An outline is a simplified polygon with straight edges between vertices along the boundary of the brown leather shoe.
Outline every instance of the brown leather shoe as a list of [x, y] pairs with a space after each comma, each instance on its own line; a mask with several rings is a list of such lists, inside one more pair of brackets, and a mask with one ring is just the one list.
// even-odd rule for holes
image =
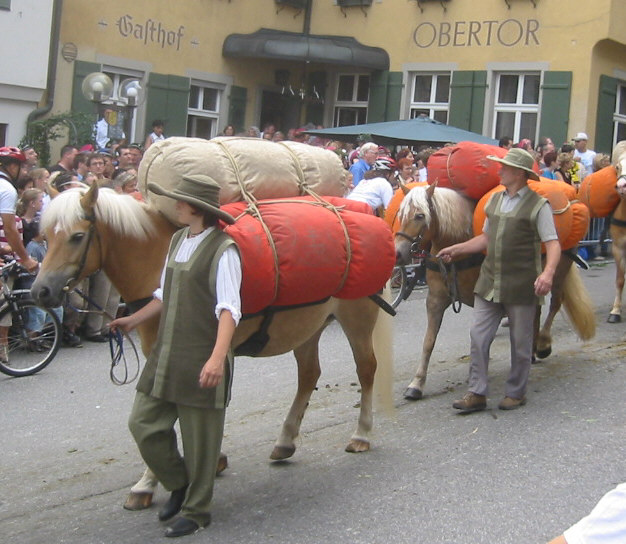
[[511, 410], [516, 409], [526, 404], [526, 396], [520, 399], [512, 398], [507, 396], [501, 400], [498, 406], [500, 410]]
[[462, 399], [458, 400], [453, 403], [453, 408], [457, 409], [464, 413], [467, 413], [484, 410], [486, 409], [486, 397], [483, 395], [479, 395], [471, 392], [467, 392]]

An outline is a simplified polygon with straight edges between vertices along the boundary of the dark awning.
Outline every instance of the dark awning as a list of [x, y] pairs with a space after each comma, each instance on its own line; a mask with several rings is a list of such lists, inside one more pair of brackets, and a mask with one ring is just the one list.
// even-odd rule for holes
[[294, 61], [306, 61], [358, 67], [373, 70], [389, 70], [389, 56], [383, 48], [365, 46], [352, 37], [311, 35], [262, 28], [251, 34], [230, 34], [225, 40], [223, 46], [223, 56], [228, 57], [240, 57], [278, 59]]

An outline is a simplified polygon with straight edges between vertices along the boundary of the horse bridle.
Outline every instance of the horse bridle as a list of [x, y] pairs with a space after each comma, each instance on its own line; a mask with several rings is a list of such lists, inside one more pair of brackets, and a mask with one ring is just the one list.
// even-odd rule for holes
[[[78, 268], [74, 275], [69, 278], [62, 290], [66, 292], [71, 289], [70, 285], [78, 280], [85, 268], [88, 255], [91, 244], [94, 237], [97, 239], [100, 250], [101, 258], [102, 256], [102, 243], [98, 232], [96, 228], [96, 218], [94, 213], [89, 214], [85, 214], [84, 219], [89, 222], [89, 228], [87, 232], [87, 239], [85, 244], [85, 248], [80, 258]], [[102, 257], [99, 261], [102, 262]]]

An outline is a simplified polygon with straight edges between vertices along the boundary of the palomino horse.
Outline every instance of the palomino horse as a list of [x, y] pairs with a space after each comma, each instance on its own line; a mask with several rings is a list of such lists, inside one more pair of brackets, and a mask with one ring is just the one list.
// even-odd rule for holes
[[[472, 236], [473, 202], [452, 189], [429, 187], [417, 187], [410, 190], [402, 202], [399, 213], [401, 231], [396, 234], [396, 247], [398, 264], [407, 263], [411, 245], [417, 243], [424, 247], [431, 245], [430, 253], [434, 256], [444, 247], [467, 240]], [[465, 304], [473, 307], [474, 299], [473, 290], [478, 277], [482, 254], [455, 260], [451, 265], [445, 266], [431, 257], [428, 262], [426, 278], [428, 289], [426, 304], [427, 312], [427, 327], [423, 343], [421, 360], [416, 374], [403, 395], [409, 400], [418, 400], [422, 398], [430, 359], [445, 311], [452, 304]], [[535, 350], [538, 357], [547, 357], [551, 351], [551, 341], [550, 330], [554, 317], [563, 303], [578, 335], [585, 340], [591, 338], [595, 333], [594, 313], [591, 301], [570, 258], [562, 258], [554, 276], [550, 309], [543, 328], [536, 337]], [[538, 310], [535, 325], [538, 331], [540, 315]]]
[[616, 266], [616, 296], [610, 313], [608, 319], [608, 323], [616, 323], [621, 322], [621, 306], [623, 287], [624, 289], [626, 266], [626, 140], [618, 143], [615, 147], [612, 153], [612, 163], [617, 171], [617, 177], [616, 190], [620, 197], [620, 200], [617, 207], [612, 213], [610, 225], [610, 233], [612, 241], [612, 252]]
[[[109, 190], [100, 190], [94, 185], [90, 190], [70, 189], [51, 201], [42, 218], [42, 226], [48, 239], [49, 249], [31, 292], [34, 299], [45, 305], [59, 306], [65, 288], [102, 268], [123, 297], [133, 308], [133, 302], [151, 298], [153, 291], [158, 285], [170, 238], [176, 229], [156, 211], [128, 196], [119, 195]], [[361, 386], [360, 410], [357, 427], [345, 450], [349, 452], [363, 452], [369, 450], [372, 422], [373, 386], [377, 363], [373, 345], [379, 308], [369, 297], [351, 300], [331, 298], [322, 303], [277, 311], [267, 329], [268, 341], [254, 357], [268, 357], [293, 351], [298, 365], [298, 383], [297, 392], [272, 452], [271, 459], [279, 460], [291, 457], [296, 449], [295, 442], [306, 407], [321, 373], [318, 354], [318, 342], [323, 331], [333, 318], [339, 322], [349, 341], [354, 357]], [[142, 479], [132, 490], [127, 507], [137, 509], [150, 504], [156, 480], [148, 470]], [[234, 334], [233, 345], [235, 350], [259, 330], [264, 317], [256, 316], [249, 319], [242, 319]], [[158, 320], [154, 320], [139, 330], [144, 353], [148, 354], [156, 338]], [[381, 371], [387, 362], [381, 359]], [[384, 345], [385, 338], [375, 339]]]

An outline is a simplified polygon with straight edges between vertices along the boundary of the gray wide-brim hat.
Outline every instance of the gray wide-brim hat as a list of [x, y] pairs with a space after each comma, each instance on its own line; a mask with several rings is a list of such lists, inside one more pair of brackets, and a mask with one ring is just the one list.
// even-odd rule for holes
[[503, 159], [493, 155], [487, 156], [487, 159], [501, 163], [512, 167], [521, 169], [527, 172], [529, 177], [534, 180], [539, 181], [539, 176], [533, 169], [534, 159], [527, 150], [519, 148], [512, 148], [507, 153]]
[[165, 196], [177, 200], [184, 201], [201, 209], [211, 212], [220, 219], [229, 224], [235, 224], [235, 219], [229, 214], [221, 210], [219, 206], [219, 194], [221, 187], [216, 181], [205, 175], [198, 174], [191, 176], [183, 176], [182, 180], [174, 190], [170, 191], [165, 189], [153, 182], [147, 184], [148, 189], [158, 195]]

